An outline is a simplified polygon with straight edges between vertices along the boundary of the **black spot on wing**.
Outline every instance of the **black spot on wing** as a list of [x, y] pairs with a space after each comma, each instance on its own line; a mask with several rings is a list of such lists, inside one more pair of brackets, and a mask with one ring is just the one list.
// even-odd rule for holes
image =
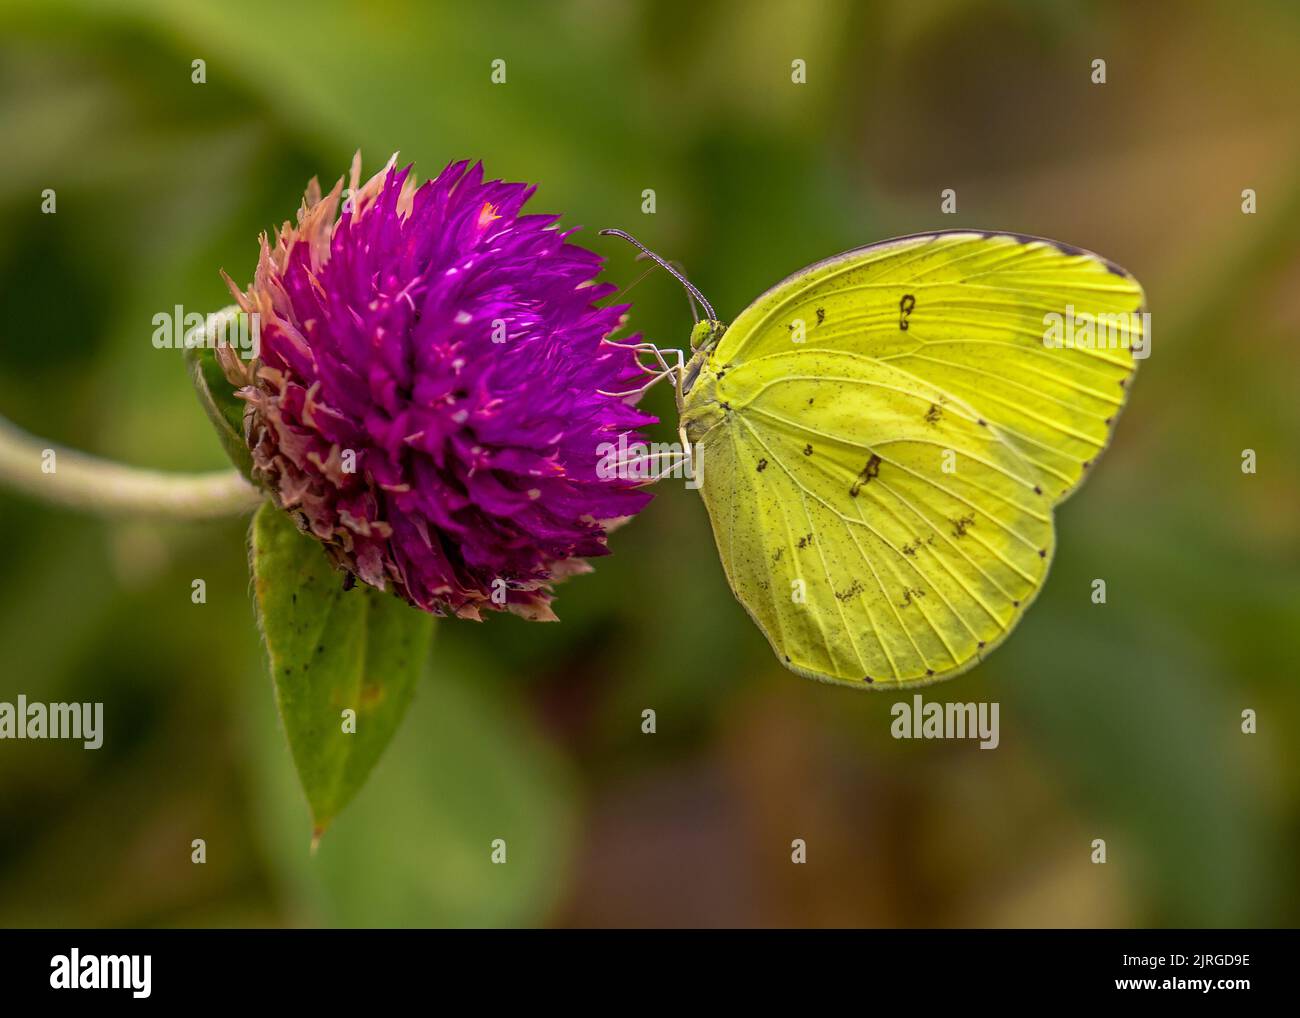
[[865, 589], [860, 580], [855, 579], [849, 587], [842, 591], [834, 591], [834, 596], [842, 602], [846, 602], [861, 594]]
[[899, 328], [903, 331], [907, 331], [909, 327], [908, 318], [916, 306], [916, 300], [914, 295], [910, 294], [905, 294], [900, 300], [899, 305], [900, 311]]
[[878, 476], [881, 463], [880, 457], [873, 453], [865, 466], [851, 486], [849, 490], [850, 497], [857, 498], [862, 486], [869, 483], [873, 479]]
[[965, 536], [968, 529], [974, 525], [975, 521], [973, 516], [969, 515], [965, 515], [957, 519], [950, 519], [949, 521], [953, 528], [952, 533], [954, 537], [961, 538]]

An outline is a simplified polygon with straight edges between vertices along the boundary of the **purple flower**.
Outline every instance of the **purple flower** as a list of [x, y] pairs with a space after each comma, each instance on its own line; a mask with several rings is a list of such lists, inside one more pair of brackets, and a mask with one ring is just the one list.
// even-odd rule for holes
[[601, 444], [641, 440], [636, 430], [656, 420], [614, 393], [634, 388], [644, 378], [633, 351], [606, 338], [621, 325], [627, 306], [597, 307], [616, 287], [593, 283], [603, 260], [554, 228], [558, 216], [521, 214], [534, 187], [484, 179], [481, 164], [455, 163], [421, 186], [394, 161], [361, 187], [359, 154], [339, 214], [343, 180], [323, 197], [313, 178], [294, 226], [285, 222], [272, 246], [264, 234], [255, 278], [245, 294], [226, 279], [242, 310], [260, 315], [260, 358], [248, 363], [222, 350], [222, 367], [248, 406], [244, 424], [258, 480], [349, 573], [431, 612], [478, 619], [482, 609], [508, 609], [531, 619], [552, 619], [550, 582], [590, 569], [583, 559], [607, 553], [607, 531], [643, 508], [650, 498], [633, 480], [607, 477], [597, 470]]

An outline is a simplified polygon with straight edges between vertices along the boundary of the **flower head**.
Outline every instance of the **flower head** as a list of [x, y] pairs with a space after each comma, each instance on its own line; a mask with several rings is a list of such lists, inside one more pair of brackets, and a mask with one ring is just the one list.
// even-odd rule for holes
[[294, 224], [285, 223], [272, 244], [264, 234], [255, 277], [245, 293], [226, 278], [242, 310], [260, 316], [260, 356], [249, 363], [221, 350], [223, 369], [248, 406], [244, 424], [258, 479], [344, 569], [431, 612], [479, 618], [481, 609], [508, 609], [530, 618], [550, 619], [551, 582], [588, 569], [584, 558], [606, 554], [609, 527], [643, 509], [650, 496], [629, 481], [597, 471], [601, 443], [638, 440], [636, 429], [656, 420], [614, 393], [633, 388], [640, 372], [633, 350], [606, 338], [621, 325], [626, 306], [596, 306], [616, 288], [593, 282], [603, 261], [554, 228], [558, 216], [521, 214], [533, 187], [484, 179], [481, 166], [455, 163], [421, 186], [394, 161], [362, 186], [357, 156], [345, 200], [342, 180], [324, 197], [313, 179]]

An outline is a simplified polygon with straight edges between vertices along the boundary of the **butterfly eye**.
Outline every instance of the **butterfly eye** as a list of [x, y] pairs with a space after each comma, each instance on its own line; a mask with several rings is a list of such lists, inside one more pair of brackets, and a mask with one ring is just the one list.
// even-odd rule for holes
[[712, 330], [713, 323], [706, 321], [700, 321], [693, 327], [690, 337], [690, 347], [692, 351], [696, 351], [709, 340]]

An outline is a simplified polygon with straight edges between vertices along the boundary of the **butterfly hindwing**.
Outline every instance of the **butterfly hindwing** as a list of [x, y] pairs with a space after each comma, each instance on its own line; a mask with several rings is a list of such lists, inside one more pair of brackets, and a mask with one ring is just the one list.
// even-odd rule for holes
[[813, 677], [863, 684], [925, 682], [956, 674], [978, 661], [1006, 635], [1043, 584], [1053, 549], [1052, 505], [1071, 491], [1106, 442], [1134, 363], [1129, 349], [1142, 325], [1124, 317], [1123, 343], [1115, 349], [1052, 348], [1044, 345], [1044, 316], [1071, 307], [1078, 312], [1124, 315], [1139, 310], [1143, 295], [1135, 282], [1096, 257], [1009, 235], [938, 234], [879, 245], [813, 266], [760, 297], [723, 335], [682, 406], [685, 425], [703, 451], [703, 492], [730, 584], [788, 667]]

